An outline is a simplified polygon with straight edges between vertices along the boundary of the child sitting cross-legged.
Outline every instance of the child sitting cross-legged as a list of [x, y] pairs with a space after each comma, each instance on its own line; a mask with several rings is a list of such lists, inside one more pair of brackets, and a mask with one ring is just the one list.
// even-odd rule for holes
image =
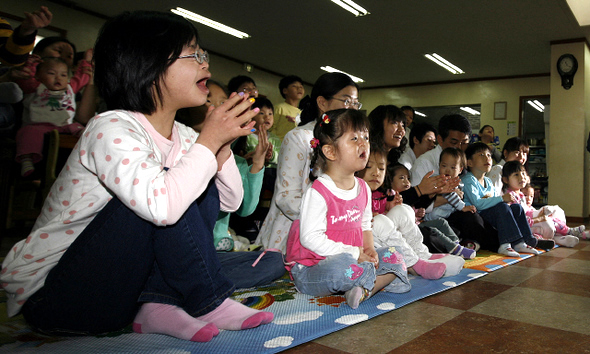
[[345, 293], [346, 303], [355, 310], [360, 303], [382, 289], [386, 291], [400, 293], [409, 291], [411, 286], [407, 277], [407, 269], [403, 257], [393, 244], [375, 250], [371, 228], [371, 192], [366, 182], [355, 176], [355, 172], [364, 169], [370, 154], [368, 128], [369, 122], [364, 114], [355, 110], [340, 109], [325, 113], [315, 126], [312, 142], [313, 152], [311, 166], [322, 171], [317, 178], [310, 173], [313, 184], [305, 193], [302, 200], [300, 219], [293, 222], [288, 236], [286, 257], [287, 267], [298, 290], [303, 293], [315, 296], [323, 296], [341, 292]]
[[483, 219], [487, 221], [497, 229], [500, 245], [498, 253], [513, 257], [519, 257], [521, 253], [540, 254], [534, 247], [549, 249], [554, 247], [554, 242], [550, 240], [538, 240], [533, 236], [524, 211], [521, 205], [517, 203], [508, 205], [508, 203], [515, 202], [515, 198], [509, 193], [499, 196], [490, 179], [484, 175], [490, 171], [492, 164], [491, 153], [486, 143], [476, 143], [469, 146], [465, 152], [469, 171], [462, 178], [464, 185], [464, 200], [467, 205], [474, 205]]

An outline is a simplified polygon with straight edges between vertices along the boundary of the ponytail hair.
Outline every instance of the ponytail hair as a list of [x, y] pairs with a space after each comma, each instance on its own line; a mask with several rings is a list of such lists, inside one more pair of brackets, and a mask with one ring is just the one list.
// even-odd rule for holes
[[314, 138], [310, 143], [313, 149], [311, 163], [310, 180], [313, 181], [316, 179], [320, 172], [325, 170], [327, 165], [327, 159], [322, 150], [323, 145], [330, 145], [335, 146], [339, 138], [348, 131], [361, 131], [369, 129], [369, 122], [366, 116], [362, 112], [351, 109], [340, 109], [327, 112], [318, 119], [314, 128]]

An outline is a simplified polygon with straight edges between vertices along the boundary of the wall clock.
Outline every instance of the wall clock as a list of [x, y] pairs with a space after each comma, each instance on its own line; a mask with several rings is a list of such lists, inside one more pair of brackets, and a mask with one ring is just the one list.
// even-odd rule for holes
[[573, 79], [576, 72], [578, 68], [578, 62], [576, 58], [571, 54], [564, 54], [557, 60], [557, 68], [558, 72], [561, 77], [562, 81], [562, 85], [566, 90], [571, 88], [573, 84]]

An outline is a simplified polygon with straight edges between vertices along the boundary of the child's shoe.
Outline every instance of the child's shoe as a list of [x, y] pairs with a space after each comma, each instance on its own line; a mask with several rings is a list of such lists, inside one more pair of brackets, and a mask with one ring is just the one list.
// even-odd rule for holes
[[513, 249], [510, 244], [511, 243], [503, 243], [505, 244], [501, 244], [498, 250], [498, 253], [501, 254], [506, 255], [510, 257], [520, 257], [520, 254]]
[[568, 233], [570, 235], [576, 236], [580, 236], [584, 233], [585, 229], [585, 225], [581, 225], [577, 227], [570, 227]]
[[461, 257], [465, 259], [474, 259], [476, 256], [476, 251], [472, 249], [467, 248], [460, 245], [457, 245], [450, 253]]
[[465, 239], [460, 242], [460, 244], [466, 248], [474, 250], [475, 252], [479, 251], [480, 247], [480, 245], [478, 242], [471, 240]]
[[358, 308], [360, 303], [369, 297], [370, 297], [370, 292], [366, 289], [362, 287], [358, 286], [357, 286], [345, 292], [345, 296], [346, 302], [352, 309], [356, 309]]
[[[542, 253], [530, 246], [524, 242], [521, 242], [514, 246], [513, 245], [513, 249], [517, 252], [522, 253], [528, 253], [538, 255]], [[538, 240], [541, 241], [548, 241], [546, 240]]]
[[537, 239], [537, 244], [534, 246], [545, 250], [549, 250], [554, 248], [555, 246], [555, 242], [552, 240], [541, 239]]
[[579, 238], [575, 236], [567, 235], [566, 236], [556, 235], [554, 238], [556, 244], [567, 247], [572, 247], [576, 246], [579, 242]]

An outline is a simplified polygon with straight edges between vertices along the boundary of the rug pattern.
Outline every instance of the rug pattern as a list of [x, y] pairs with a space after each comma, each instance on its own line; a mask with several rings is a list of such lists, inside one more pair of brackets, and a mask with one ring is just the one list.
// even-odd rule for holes
[[531, 257], [527, 255], [520, 258], [505, 257], [491, 252], [480, 251], [477, 258], [466, 262], [465, 267], [458, 275], [437, 280], [426, 280], [420, 277], [410, 276], [412, 287], [410, 292], [403, 294], [380, 292], [361, 304], [357, 310], [353, 310], [345, 304], [344, 296], [338, 295], [319, 297], [308, 296], [297, 292], [291, 280], [286, 276], [269, 285], [256, 288], [237, 290], [231, 297], [252, 308], [261, 309], [273, 312], [276, 316], [272, 323], [258, 328], [242, 331], [223, 331], [209, 343], [194, 343], [163, 335], [133, 333], [130, 326], [118, 332], [112, 332], [105, 336], [87, 337], [50, 337], [32, 331], [27, 325], [21, 315], [8, 319], [6, 315], [5, 293], [0, 290], [0, 352], [89, 353], [161, 353], [275, 353], [304, 343], [363, 321], [367, 320], [424, 298], [460, 285], [477, 278], [484, 276], [490, 272]]

